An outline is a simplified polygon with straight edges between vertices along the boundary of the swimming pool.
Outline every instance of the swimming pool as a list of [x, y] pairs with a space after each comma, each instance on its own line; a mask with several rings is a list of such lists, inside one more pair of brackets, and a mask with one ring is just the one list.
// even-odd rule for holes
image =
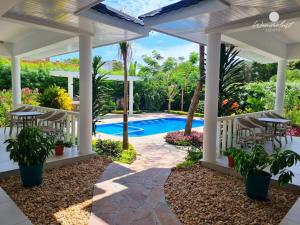
[[[135, 121], [129, 122], [128, 125], [129, 137], [138, 137], [145, 136], [162, 133], [174, 131], [181, 130], [185, 128], [186, 118], [160, 118], [158, 119], [154, 119]], [[107, 134], [118, 136], [122, 135], [123, 127], [123, 123], [113, 123], [109, 124], [104, 124], [96, 125], [96, 132], [101, 132]], [[193, 120], [193, 127], [202, 127], [204, 124], [204, 120]]]

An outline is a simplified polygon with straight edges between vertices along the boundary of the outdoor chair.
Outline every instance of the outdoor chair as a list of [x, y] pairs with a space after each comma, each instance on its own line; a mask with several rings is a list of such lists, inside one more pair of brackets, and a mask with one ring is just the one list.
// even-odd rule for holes
[[255, 125], [262, 127], [260, 128], [262, 132], [261, 133], [257, 133], [257, 135], [260, 135], [264, 137], [266, 141], [271, 141], [274, 147], [274, 141], [275, 137], [274, 128], [265, 124], [257, 119], [258, 118], [252, 117], [245, 118]]
[[263, 132], [264, 127], [255, 124], [250, 122], [249, 120], [242, 118], [238, 118], [236, 119], [237, 127], [237, 142], [244, 146], [248, 147], [249, 145], [260, 144], [264, 144], [266, 141], [266, 137], [263, 135], [261, 135]]
[[[56, 112], [54, 113], [48, 117], [42, 118], [40, 116], [38, 126], [43, 132], [52, 134], [64, 136], [64, 130], [66, 126], [66, 116], [67, 116], [66, 112]], [[48, 116], [50, 114], [49, 112]], [[45, 115], [44, 113], [43, 117]]]
[[[287, 140], [288, 130], [292, 129], [292, 124], [290, 123], [286, 123], [288, 124], [281, 124], [281, 125], [277, 127], [278, 133], [279, 134], [281, 135], [279, 136], [285, 137], [285, 140], [287, 144]], [[274, 117], [272, 118], [275, 118], [286, 119], [286, 118], [276, 113], [272, 112], [268, 113]], [[292, 142], [292, 135], [290, 135], [290, 138]]]
[[[14, 118], [11, 114], [11, 113], [16, 112], [20, 112], [26, 109], [26, 106], [22, 106], [20, 107], [10, 111], [8, 114], [8, 121], [10, 130], [9, 132], [10, 136], [11, 136], [13, 128], [15, 125], [17, 128], [18, 131], [18, 126], [22, 124], [22, 121], [20, 119], [16, 118]], [[5, 125], [4, 132], [5, 134], [6, 132], [7, 127]]]

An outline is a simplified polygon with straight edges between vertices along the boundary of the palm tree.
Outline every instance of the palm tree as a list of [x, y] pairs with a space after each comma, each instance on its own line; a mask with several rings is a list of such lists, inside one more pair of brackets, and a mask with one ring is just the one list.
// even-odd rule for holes
[[200, 49], [199, 50], [200, 54], [199, 69], [199, 78], [193, 95], [192, 100], [190, 104], [187, 118], [184, 135], [186, 135], [186, 136], [191, 134], [193, 118], [194, 118], [194, 113], [196, 112], [200, 97], [201, 91], [203, 87], [203, 81], [205, 78], [205, 50], [204, 45], [200, 45]]
[[236, 46], [231, 45], [227, 47], [225, 44], [221, 44], [220, 65], [219, 89], [218, 108], [218, 116], [225, 116], [227, 111], [223, 105], [224, 101], [233, 99], [234, 100], [238, 99], [241, 91], [241, 87], [244, 86], [244, 60], [238, 57], [239, 51], [234, 47]]
[[119, 55], [121, 59], [122, 61], [123, 59], [124, 77], [124, 102], [123, 121], [123, 149], [128, 149], [129, 145], [128, 136], [128, 62], [130, 59], [132, 55], [132, 52], [130, 43], [125, 41], [126, 42], [123, 42], [119, 43]]
[[100, 56], [96, 56], [93, 58], [92, 67], [92, 108], [93, 108], [92, 112], [92, 116], [93, 120], [92, 127], [93, 134], [95, 135], [96, 131], [96, 121], [99, 116], [102, 116], [106, 114], [111, 110], [112, 110], [111, 99], [111, 89], [105, 86], [104, 83], [106, 79], [106, 74], [99, 74], [100, 70], [100, 69], [105, 63]]

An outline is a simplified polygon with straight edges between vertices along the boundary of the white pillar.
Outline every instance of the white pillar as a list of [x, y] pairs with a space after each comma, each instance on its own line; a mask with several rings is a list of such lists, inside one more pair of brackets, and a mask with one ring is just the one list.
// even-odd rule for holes
[[205, 88], [205, 96], [204, 119], [205, 123], [204, 130], [203, 157], [203, 160], [208, 162], [215, 163], [216, 161], [216, 155], [217, 133], [217, 128], [218, 106], [219, 80], [220, 55], [221, 34], [219, 33], [212, 34], [208, 34], [207, 37], [208, 41], [207, 46], [207, 60]]
[[275, 106], [275, 110], [280, 114], [282, 114], [283, 113], [284, 103], [285, 87], [286, 73], [287, 60], [281, 60], [278, 62], [277, 77], [276, 95]]
[[91, 73], [92, 75], [92, 50], [91, 37], [87, 35], [79, 35], [79, 48], [80, 70], [80, 84], [79, 88], [80, 100], [79, 125], [80, 129], [79, 136], [79, 147], [80, 153], [86, 154], [92, 152], [92, 78]]
[[68, 76], [68, 93], [71, 98], [72, 100], [74, 96], [73, 95], [73, 77], [72, 76]]
[[129, 81], [129, 114], [131, 114], [132, 116], [133, 112], [133, 106], [134, 102], [133, 91], [133, 81], [131, 81], [133, 80]]
[[17, 104], [21, 104], [21, 78], [20, 71], [20, 58], [16, 56], [12, 56], [11, 64], [12, 82], [12, 95], [13, 107], [16, 107]]

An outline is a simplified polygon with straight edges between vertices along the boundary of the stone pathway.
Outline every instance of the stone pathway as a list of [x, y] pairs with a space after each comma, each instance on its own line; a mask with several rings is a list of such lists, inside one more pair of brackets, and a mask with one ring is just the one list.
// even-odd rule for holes
[[165, 200], [164, 191], [164, 184], [171, 171], [171, 167], [175, 166], [179, 162], [183, 161], [186, 153], [172, 146], [165, 143], [161, 135], [154, 135], [150, 137], [137, 138], [131, 141], [134, 145], [139, 153], [137, 160], [132, 165], [128, 165], [113, 163], [109, 166], [99, 179], [95, 185], [91, 218], [89, 225], [154, 225], [180, 225], [180, 222], [169, 208]]

